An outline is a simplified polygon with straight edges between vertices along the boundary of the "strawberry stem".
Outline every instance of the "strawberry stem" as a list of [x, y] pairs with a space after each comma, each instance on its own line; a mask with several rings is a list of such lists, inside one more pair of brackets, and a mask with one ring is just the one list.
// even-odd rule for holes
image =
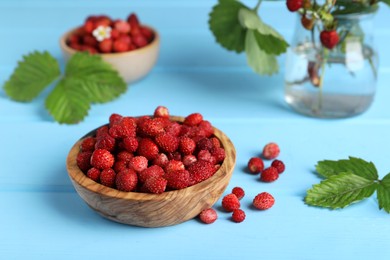
[[259, 0], [256, 5], [254, 9], [255, 12], [258, 12], [258, 10], [261, 4], [262, 0]]

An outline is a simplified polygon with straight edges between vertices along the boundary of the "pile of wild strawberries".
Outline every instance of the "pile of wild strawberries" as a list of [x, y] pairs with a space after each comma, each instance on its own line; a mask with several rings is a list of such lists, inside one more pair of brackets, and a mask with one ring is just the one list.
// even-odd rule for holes
[[152, 42], [155, 36], [154, 32], [148, 27], [141, 24], [136, 14], [133, 13], [129, 15], [126, 21], [121, 19], [114, 20], [105, 15], [95, 16], [90, 16], [85, 20], [84, 24], [69, 35], [66, 41], [67, 45], [72, 48], [79, 51], [87, 51], [92, 54], [99, 53], [115, 53], [131, 51], [145, 46]]
[[[262, 157], [268, 160], [272, 160], [270, 167], [265, 168], [263, 159], [259, 157], [252, 157], [248, 162], [247, 168], [250, 174], [260, 174], [260, 180], [264, 182], [272, 182], [278, 179], [280, 174], [286, 170], [283, 161], [275, 159], [277, 158], [280, 152], [279, 146], [275, 143], [272, 142], [265, 145], [262, 152]], [[245, 221], [246, 216], [245, 212], [241, 207], [240, 201], [245, 195], [244, 189], [240, 187], [234, 187], [231, 192], [222, 198], [222, 208], [227, 212], [232, 212], [231, 220], [238, 223]], [[261, 192], [254, 197], [252, 203], [253, 207], [260, 210], [266, 210], [270, 208], [274, 205], [275, 201], [274, 197], [269, 192]], [[199, 216], [200, 220], [206, 224], [210, 224], [216, 221], [218, 217], [217, 213], [213, 208], [209, 208], [202, 211]]]
[[77, 156], [77, 165], [89, 178], [105, 186], [128, 192], [142, 192], [158, 194], [171, 190], [182, 189], [204, 181], [214, 175], [225, 158], [225, 151], [218, 138], [214, 136], [214, 130], [210, 122], [204, 119], [200, 113], [194, 113], [186, 116], [183, 123], [170, 120], [168, 108], [159, 105], [154, 112], [154, 116], [144, 116], [137, 118], [112, 114], [109, 119], [109, 124], [98, 128], [95, 135], [85, 138], [81, 143], [79, 152]]

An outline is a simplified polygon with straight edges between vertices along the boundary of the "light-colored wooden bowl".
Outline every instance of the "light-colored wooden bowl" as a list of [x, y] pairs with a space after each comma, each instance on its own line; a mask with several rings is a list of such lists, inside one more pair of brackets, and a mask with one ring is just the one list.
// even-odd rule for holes
[[[157, 61], [160, 47], [160, 37], [158, 33], [154, 28], [147, 27], [152, 30], [154, 34], [154, 38], [152, 42], [146, 46], [138, 49], [126, 52], [119, 53], [97, 54], [101, 56], [103, 60], [111, 64], [115, 68], [127, 83], [134, 82], [142, 78], [148, 74], [153, 67]], [[64, 34], [60, 39], [60, 47], [65, 60], [67, 61], [71, 56], [78, 51], [69, 47], [66, 43], [66, 41], [71, 33], [72, 33], [78, 28], [76, 28]]]
[[[222, 132], [214, 127], [214, 134], [220, 141], [226, 152], [226, 157], [219, 169], [213, 176], [202, 182], [184, 189], [165, 192], [161, 194], [153, 194], [134, 192], [125, 192], [104, 186], [88, 178], [77, 166], [76, 159], [82, 139], [76, 142], [69, 152], [66, 163], [69, 176], [77, 192], [86, 203], [94, 210], [103, 216], [114, 221], [126, 224], [145, 227], [158, 227], [175, 225], [196, 217], [201, 211], [214, 205], [216, 201], [220, 198], [227, 186], [232, 175], [236, 160], [236, 152], [233, 144], [229, 138]], [[172, 120], [183, 122], [183, 118], [178, 117], [171, 117]], [[94, 130], [84, 137], [94, 135]]]

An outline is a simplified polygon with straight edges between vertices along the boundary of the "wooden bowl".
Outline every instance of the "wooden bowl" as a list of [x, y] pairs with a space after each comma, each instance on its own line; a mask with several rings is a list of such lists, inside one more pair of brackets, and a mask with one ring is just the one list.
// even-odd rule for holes
[[[111, 64], [119, 73], [127, 83], [131, 83], [140, 79], [147, 75], [154, 66], [157, 60], [159, 52], [160, 44], [160, 37], [158, 33], [154, 28], [147, 27], [152, 30], [155, 36], [152, 42], [144, 47], [134, 50], [126, 52], [118, 53], [96, 54], [101, 56], [103, 60]], [[73, 32], [78, 29], [76, 28], [64, 34], [60, 39], [60, 47], [65, 60], [67, 61], [77, 50], [71, 48], [65, 43], [68, 38]]]
[[[125, 192], [104, 186], [90, 179], [81, 171], [77, 165], [76, 160], [80, 145], [83, 139], [94, 134], [96, 129], [85, 136], [74, 144], [69, 153], [66, 161], [68, 174], [77, 192], [86, 203], [94, 210], [104, 217], [114, 221], [126, 224], [145, 227], [158, 227], [175, 225], [196, 217], [201, 211], [214, 205], [216, 201], [220, 198], [227, 186], [232, 175], [236, 160], [236, 152], [234, 146], [229, 138], [222, 132], [214, 127], [214, 134], [220, 141], [226, 152], [226, 157], [219, 169], [213, 176], [202, 182], [184, 189], [165, 192], [161, 194], [154, 194], [134, 192]], [[171, 120], [183, 122], [184, 118], [181, 117], [171, 117]]]

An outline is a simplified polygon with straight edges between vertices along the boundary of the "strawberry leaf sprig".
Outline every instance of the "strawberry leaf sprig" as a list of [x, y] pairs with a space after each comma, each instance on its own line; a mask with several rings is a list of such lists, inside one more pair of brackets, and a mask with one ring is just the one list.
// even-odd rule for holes
[[209, 26], [211, 31], [220, 45], [228, 50], [240, 53], [245, 51], [248, 64], [255, 72], [261, 75], [271, 75], [278, 72], [278, 67], [277, 56], [287, 51], [288, 44], [281, 35], [270, 26], [263, 22], [258, 13], [261, 1], [258, 2], [255, 8], [251, 9], [240, 2], [235, 0], [219, 0], [210, 13]]
[[316, 165], [316, 169], [319, 175], [325, 178], [325, 179], [308, 190], [305, 199], [305, 203], [312, 206], [326, 207], [332, 209], [343, 208], [357, 202], [369, 197], [376, 191], [379, 209], [383, 209], [390, 214], [390, 173], [385, 176], [382, 180], [379, 180], [377, 169], [372, 162], [368, 162], [362, 159], [353, 157], [349, 157], [349, 159], [340, 160], [336, 161], [328, 160], [321, 161]]
[[45, 103], [45, 107], [55, 120], [60, 123], [73, 124], [80, 122], [87, 116], [91, 104], [98, 103], [105, 103], [113, 100], [119, 96], [127, 90], [127, 85], [115, 69], [109, 64], [103, 61], [99, 55], [92, 55], [85, 52], [78, 52], [71, 57], [66, 66], [64, 74], [61, 76], [60, 66], [56, 59], [47, 52], [41, 52], [35, 51], [23, 57], [16, 68], [8, 81], [3, 86], [5, 92], [11, 99], [21, 102], [29, 102], [36, 98], [44, 89], [55, 83], [55, 87], [47, 97]]

